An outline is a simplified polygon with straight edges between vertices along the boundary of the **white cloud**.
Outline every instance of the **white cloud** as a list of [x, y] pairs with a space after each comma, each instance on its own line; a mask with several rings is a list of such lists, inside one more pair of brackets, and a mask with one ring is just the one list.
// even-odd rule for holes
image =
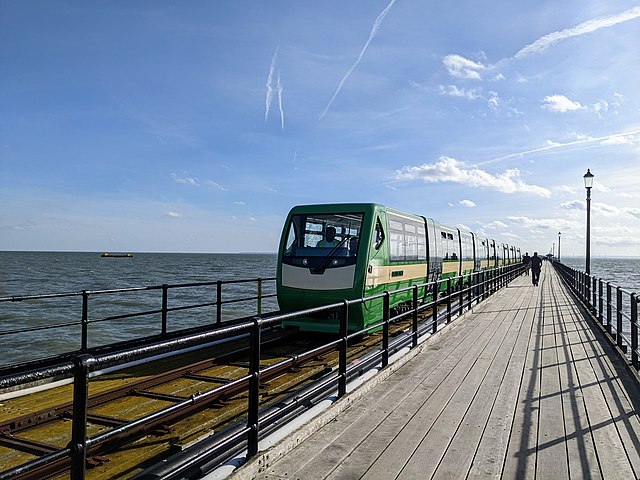
[[614, 135], [616, 136], [611, 136], [605, 139], [600, 143], [603, 145], [622, 145], [626, 144], [630, 145], [638, 142], [638, 138], [633, 135]]
[[467, 207], [472, 208], [477, 206], [473, 201], [464, 199], [466, 200], [460, 200], [459, 204], [465, 207]]
[[227, 188], [220, 184], [212, 180], [205, 180], [204, 182], [206, 185], [222, 191], [228, 191], [228, 188]]
[[610, 27], [620, 23], [640, 17], [640, 7], [636, 7], [616, 15], [589, 20], [578, 25], [577, 26], [547, 34], [521, 49], [515, 54], [514, 58], [519, 59], [526, 56], [542, 52], [552, 45], [565, 39], [590, 33], [600, 29]]
[[459, 88], [454, 85], [449, 85], [445, 87], [444, 85], [439, 85], [438, 90], [440, 95], [446, 95], [448, 96], [465, 98], [469, 100], [473, 100], [480, 97], [479, 90], [478, 88], [469, 89]]
[[577, 200], [561, 203], [560, 207], [569, 210], [584, 210], [585, 208], [585, 203], [581, 201]]
[[582, 109], [582, 105], [578, 102], [572, 101], [565, 96], [556, 94], [557, 95], [548, 96], [544, 98], [545, 105], [544, 103], [541, 108], [551, 111], [560, 112], [564, 112]]
[[425, 182], [449, 182], [458, 183], [474, 187], [481, 187], [494, 189], [506, 193], [524, 192], [548, 198], [552, 194], [548, 189], [539, 186], [526, 184], [520, 177], [519, 169], [511, 169], [495, 175], [476, 168], [469, 167], [453, 158], [441, 156], [436, 163], [417, 166], [406, 166], [396, 172], [396, 178], [403, 180], [414, 180], [421, 179]]
[[577, 194], [577, 189], [573, 187], [566, 185], [562, 185], [558, 187], [557, 186], [557, 190], [561, 192], [574, 195]]
[[197, 179], [198, 178], [186, 176], [179, 176], [176, 174], [172, 173], [171, 175], [176, 183], [193, 186], [198, 186], [200, 185]]
[[480, 72], [488, 68], [482, 64], [473, 61], [456, 54], [451, 54], [443, 57], [443, 62], [449, 74], [455, 78], [470, 79], [481, 79]]
[[488, 100], [489, 105], [494, 108], [497, 108], [499, 104], [499, 98], [497, 92], [491, 91], [489, 92], [490, 96]]
[[164, 214], [167, 216], [173, 218], [179, 218], [183, 216], [179, 213], [174, 211], [169, 211]]
[[500, 229], [504, 229], [508, 228], [508, 225], [503, 222], [497, 220], [483, 225], [482, 224], [482, 228], [492, 230]]

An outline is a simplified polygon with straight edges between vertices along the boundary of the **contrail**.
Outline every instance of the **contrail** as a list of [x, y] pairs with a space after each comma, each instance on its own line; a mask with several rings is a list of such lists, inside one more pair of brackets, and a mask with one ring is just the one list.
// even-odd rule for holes
[[592, 19], [572, 27], [558, 31], [552, 32], [541, 37], [517, 51], [514, 56], [504, 58], [493, 64], [484, 65], [465, 58], [459, 55], [448, 55], [444, 57], [443, 62], [450, 75], [459, 77], [480, 79], [480, 71], [490, 69], [494, 70], [514, 60], [519, 60], [528, 56], [542, 52], [553, 45], [566, 39], [594, 32], [603, 28], [608, 28], [627, 21], [640, 17], [640, 7], [635, 7], [619, 14]]
[[614, 138], [618, 138], [628, 136], [632, 136], [640, 133], [640, 130], [631, 131], [622, 133], [612, 134], [600, 137], [583, 139], [565, 143], [549, 145], [534, 149], [510, 154], [500, 157], [476, 163], [475, 165], [480, 166], [500, 162], [511, 158], [520, 157], [531, 154], [554, 149], [559, 148], [571, 147], [571, 146], [589, 143], [609, 140]]
[[270, 108], [272, 100], [273, 90], [272, 86], [273, 78], [279, 47], [279, 45], [275, 51], [271, 62], [267, 81], [266, 86], [265, 111], [265, 123], [267, 122]]
[[280, 76], [280, 72], [278, 72], [277, 80], [278, 102], [280, 112], [281, 120], [281, 128], [283, 132], [284, 130], [284, 125], [285, 123], [284, 118], [283, 101], [282, 97], [283, 89], [281, 82]]
[[521, 49], [515, 54], [514, 58], [518, 59], [544, 50], [555, 43], [573, 37], [578, 36], [596, 31], [602, 28], [606, 28], [640, 17], [640, 7], [636, 7], [616, 15], [589, 20], [573, 27], [547, 34]]
[[342, 79], [339, 84], [335, 92], [319, 118], [321, 120], [326, 114], [348, 78], [360, 62], [370, 43], [375, 36], [382, 22], [392, 7], [396, 0], [391, 0], [387, 6], [379, 15], [376, 19], [373, 26], [368, 39], [361, 51], [357, 59]]

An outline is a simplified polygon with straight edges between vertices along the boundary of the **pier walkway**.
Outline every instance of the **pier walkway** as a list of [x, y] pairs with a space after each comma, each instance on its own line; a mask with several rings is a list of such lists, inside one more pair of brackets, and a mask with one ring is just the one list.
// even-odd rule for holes
[[[544, 263], [539, 287], [531, 286], [530, 277], [522, 276], [426, 341], [420, 352], [319, 429], [287, 453], [277, 445], [259, 455], [234, 473], [233, 478], [284, 479], [463, 479], [468, 478], [541, 479], [597, 478], [614, 479], [640, 479], [640, 393], [636, 380], [606, 342], [548, 262]], [[338, 402], [348, 402], [349, 394]]]

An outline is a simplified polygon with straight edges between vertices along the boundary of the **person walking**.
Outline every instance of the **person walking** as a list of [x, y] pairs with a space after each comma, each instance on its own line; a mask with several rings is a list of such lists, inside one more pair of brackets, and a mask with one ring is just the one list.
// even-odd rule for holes
[[524, 266], [526, 276], [529, 276], [530, 264], [531, 258], [528, 253], [529, 252], [525, 252], [525, 254], [522, 258], [522, 262]]
[[532, 283], [534, 286], [538, 286], [541, 269], [542, 260], [535, 251], [533, 255], [530, 260], [532, 276]]

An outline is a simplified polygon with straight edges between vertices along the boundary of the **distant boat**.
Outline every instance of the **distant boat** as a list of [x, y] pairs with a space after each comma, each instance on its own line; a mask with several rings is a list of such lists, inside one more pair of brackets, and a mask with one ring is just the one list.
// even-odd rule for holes
[[101, 257], [105, 257], [122, 258], [129, 258], [133, 257], [133, 253], [113, 253], [105, 252], [101, 254]]

